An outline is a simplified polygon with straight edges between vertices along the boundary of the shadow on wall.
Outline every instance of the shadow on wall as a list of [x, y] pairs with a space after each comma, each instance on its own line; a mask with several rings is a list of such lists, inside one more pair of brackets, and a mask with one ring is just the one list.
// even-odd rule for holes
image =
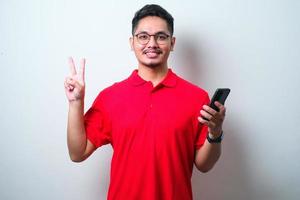
[[[226, 117], [226, 127], [224, 127], [226, 134], [223, 143], [222, 156], [214, 168], [210, 172], [203, 174], [195, 168], [192, 179], [193, 191], [194, 199], [197, 200], [203, 199], [204, 200], [234, 200], [241, 199], [246, 200], [254, 199], [252, 180], [250, 176], [249, 169], [247, 166], [247, 159], [244, 152], [243, 146], [241, 146], [238, 140], [239, 139], [234, 136], [243, 131], [238, 128], [233, 126], [240, 123], [236, 121], [239, 117]], [[208, 51], [204, 50], [204, 46], [208, 48], [207, 44], [201, 45], [203, 43], [199, 40], [195, 42], [195, 38], [189, 37], [186, 33], [184, 37], [180, 38], [181, 42], [177, 46], [178, 53], [176, 53], [176, 60], [179, 59], [179, 63], [184, 66], [181, 70], [185, 78], [192, 82], [205, 88], [211, 80], [208, 76], [211, 72], [216, 70], [211, 68], [207, 70], [208, 67], [212, 67], [209, 60], [213, 57], [207, 53]]]
[[200, 42], [195, 41], [195, 40], [194, 36], [189, 36], [186, 32], [183, 37], [183, 35], [182, 35], [177, 38], [175, 48], [174, 54], [173, 56], [177, 59], [171, 59], [176, 62], [175, 67], [175, 71], [180, 73], [179, 74], [183, 74], [183, 78], [205, 89], [206, 89], [205, 84], [207, 81], [207, 71], [205, 65], [206, 67], [206, 59], [207, 58], [203, 57], [202, 50], [202, 44], [200, 47]]
[[225, 129], [226, 133], [223, 143], [222, 155], [220, 159], [215, 166], [209, 173], [203, 174], [194, 168], [193, 178], [192, 178], [194, 198], [196, 200], [200, 199], [209, 200], [252, 200], [256, 199], [252, 181], [254, 179], [249, 175], [251, 174], [249, 170], [246, 154], [243, 148], [240, 144], [237, 138], [233, 136], [240, 133], [232, 127], [229, 120], [227, 118], [226, 122], [228, 123]]

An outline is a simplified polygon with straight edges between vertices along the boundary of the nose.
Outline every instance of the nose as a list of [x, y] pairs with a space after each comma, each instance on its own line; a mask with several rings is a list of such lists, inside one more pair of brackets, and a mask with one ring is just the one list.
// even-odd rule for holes
[[156, 39], [154, 35], [152, 35], [151, 34], [150, 39], [147, 45], [149, 47], [157, 47], [158, 45]]

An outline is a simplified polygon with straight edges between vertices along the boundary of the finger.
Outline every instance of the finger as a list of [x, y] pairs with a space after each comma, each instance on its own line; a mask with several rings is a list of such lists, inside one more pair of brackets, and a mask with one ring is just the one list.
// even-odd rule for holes
[[214, 115], [218, 112], [217, 111], [210, 107], [211, 106], [203, 105], [203, 110], [204, 110], [212, 115]]
[[80, 66], [79, 73], [81, 77], [83, 82], [85, 81], [85, 67], [86, 59], [84, 58], [82, 58], [80, 62]]
[[73, 91], [74, 88], [77, 88], [78, 90], [82, 90], [83, 86], [81, 83], [76, 80], [72, 79], [68, 79], [67, 82], [67, 83]]
[[65, 82], [69, 84], [73, 84], [74, 80], [73, 78], [69, 77], [68, 76], [65, 80]]
[[65, 81], [64, 84], [65, 89], [69, 89], [69, 86]]
[[208, 121], [212, 120], [213, 116], [209, 113], [203, 110], [200, 111], [201, 117], [202, 117], [206, 119], [208, 120], [206, 121]]
[[74, 90], [74, 87], [73, 86], [68, 86], [67, 88], [69, 92], [70, 90], [70, 92]]
[[199, 115], [198, 120], [199, 122], [203, 124], [208, 125], [209, 123], [209, 121], [208, 121], [202, 117], [200, 116]]
[[215, 128], [216, 124], [216, 123], [210, 120], [209, 121], [204, 118], [199, 116], [198, 119], [199, 122], [207, 126], [212, 129]]
[[64, 84], [66, 90], [71, 91], [75, 88], [74, 87], [66, 82]]
[[74, 89], [74, 87], [72, 86], [70, 86], [68, 87], [69, 91], [73, 91]]
[[226, 109], [225, 106], [220, 103], [221, 102], [215, 101], [215, 103], [214, 104], [218, 107], [219, 111], [219, 113], [224, 114], [225, 114]]
[[65, 87], [69, 89], [69, 90], [73, 90], [75, 86], [73, 82], [69, 83], [71, 82], [65, 82]]
[[72, 57], [69, 57], [68, 60], [69, 65], [70, 69], [71, 75], [76, 75], [76, 70], [74, 62]]
[[76, 83], [76, 80], [73, 79], [68, 77], [67, 79], [66, 77], [66, 81], [65, 81], [68, 86], [75, 87]]

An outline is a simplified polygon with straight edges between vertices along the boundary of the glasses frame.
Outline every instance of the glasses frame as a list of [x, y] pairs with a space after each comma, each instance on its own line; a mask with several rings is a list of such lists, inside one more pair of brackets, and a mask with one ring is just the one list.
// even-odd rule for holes
[[[134, 35], [136, 37], [139, 44], [144, 45], [148, 44], [150, 41], [152, 36], [153, 36], [157, 44], [163, 45], [167, 43], [168, 39], [172, 36], [164, 32], [159, 32], [155, 34], [150, 34], [146, 32], [141, 32]], [[144, 34], [150, 37], [149, 38], [146, 42], [141, 42], [138, 38], [138, 37], [140, 34]], [[167, 38], [165, 42], [164, 40], [162, 44], [161, 41], [158, 41], [158, 36], [162, 34], [165, 35]]]

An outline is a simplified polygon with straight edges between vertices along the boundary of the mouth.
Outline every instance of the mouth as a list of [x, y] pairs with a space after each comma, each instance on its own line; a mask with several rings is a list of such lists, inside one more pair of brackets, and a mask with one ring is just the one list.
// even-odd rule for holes
[[145, 53], [147, 57], [150, 58], [155, 58], [159, 56], [161, 53], [162, 55], [162, 51], [158, 49], [147, 49], [149, 50], [145, 50], [143, 53], [144, 55]]

